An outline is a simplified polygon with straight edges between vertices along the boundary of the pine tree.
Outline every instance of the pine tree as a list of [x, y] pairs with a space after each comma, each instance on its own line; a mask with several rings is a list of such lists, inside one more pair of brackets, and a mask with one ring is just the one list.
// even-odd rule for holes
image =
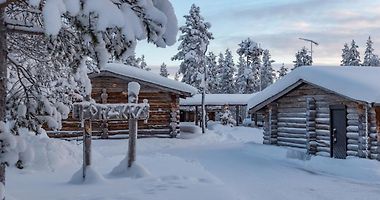
[[287, 76], [288, 70], [285, 66], [283, 62], [281, 68], [277, 71], [278, 75], [278, 78], [281, 78], [284, 77], [286, 74]]
[[369, 37], [366, 44], [366, 48], [363, 62], [362, 66], [379, 66], [379, 60], [378, 56], [374, 54], [373, 43], [371, 39], [371, 37]]
[[235, 82], [236, 90], [237, 93], [241, 94], [245, 93], [245, 89], [247, 88], [247, 83], [248, 77], [245, 76], [248, 74], [250, 74], [246, 71], [250, 69], [247, 66], [247, 64], [245, 58], [241, 55], [239, 58], [237, 66], [237, 73]]
[[234, 63], [231, 51], [228, 48], [225, 52], [224, 60], [222, 62], [223, 64], [221, 65], [220, 72], [220, 93], [228, 94], [232, 94], [235, 92], [234, 79], [234, 75], [236, 70], [234, 66]]
[[261, 90], [263, 90], [270, 85], [273, 84], [275, 77], [274, 71], [272, 67], [272, 63], [275, 62], [275, 61], [271, 59], [271, 56], [269, 50], [264, 50], [263, 55], [263, 63], [261, 69], [261, 74], [260, 72], [261, 78], [260, 77], [261, 86]]
[[345, 42], [344, 47], [342, 50], [342, 55], [341, 66], [349, 66], [349, 54], [350, 50], [348, 44], [346, 43]]
[[143, 69], [147, 71], [149, 71], [152, 69], [148, 67], [146, 61], [145, 62], [145, 57], [143, 54], [139, 60], [140, 61], [139, 68]]
[[216, 88], [215, 93], [223, 93], [222, 83], [223, 81], [221, 76], [223, 72], [222, 72], [224, 68], [225, 62], [224, 54], [222, 53], [220, 53], [218, 57], [218, 59], [215, 80], [216, 80], [215, 83], [216, 83], [215, 86]]
[[203, 76], [203, 67], [207, 64], [207, 60], [206, 56], [207, 50], [209, 43], [213, 38], [212, 34], [209, 30], [211, 26], [211, 24], [207, 22], [204, 22], [204, 18], [200, 14], [200, 8], [194, 4], [190, 8], [189, 15], [184, 16], [186, 20], [185, 25], [179, 28], [182, 34], [179, 38], [180, 43], [178, 48], [179, 52], [171, 60], [177, 60], [182, 61], [180, 65], [180, 73], [183, 74], [182, 82], [192, 85], [199, 89], [201, 88], [201, 84]]
[[208, 88], [208, 92], [214, 94], [214, 93], [218, 93], [219, 84], [219, 72], [218, 65], [217, 63], [215, 54], [213, 52], [209, 52], [208, 56], [207, 57], [207, 67], [208, 71], [207, 76]]
[[312, 64], [312, 59], [307, 50], [306, 47], [303, 47], [301, 50], [296, 53], [296, 61], [292, 61], [294, 62], [294, 69], [301, 66], [311, 66]]
[[164, 77], [168, 77], [169, 75], [167, 68], [167, 65], [165, 63], [161, 63], [163, 64], [160, 66], [160, 75]]
[[247, 70], [245, 70], [245, 74], [244, 76], [246, 79], [245, 89], [243, 89], [243, 93], [251, 93], [259, 91], [259, 81], [260, 77], [259, 76], [259, 71], [261, 63], [261, 59], [260, 58], [263, 52], [263, 50], [259, 47], [257, 43], [248, 38], [240, 43], [237, 52], [240, 56], [244, 56], [246, 60], [247, 66]]
[[351, 44], [351, 48], [349, 49], [348, 60], [348, 65], [346, 66], [360, 66], [360, 54], [358, 50], [357, 51], [358, 47], [358, 46], [354, 40], [352, 40]]

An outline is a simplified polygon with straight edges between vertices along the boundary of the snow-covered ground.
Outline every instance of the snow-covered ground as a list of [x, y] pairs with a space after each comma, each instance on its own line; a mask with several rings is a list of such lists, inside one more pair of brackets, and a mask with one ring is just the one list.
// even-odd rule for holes
[[[308, 199], [359, 199], [364, 200], [379, 199], [380, 193], [380, 162], [354, 158], [343, 160], [339, 160], [321, 157], [314, 157], [309, 160], [303, 160], [303, 153], [291, 149], [272, 146], [262, 145], [262, 134], [260, 129], [241, 127], [227, 127], [216, 124], [212, 124], [206, 135], [186, 133], [178, 139], [167, 139], [151, 138], [138, 140], [138, 153], [137, 162], [144, 167], [148, 174], [138, 179], [114, 177], [108, 174], [115, 168], [125, 156], [128, 144], [126, 140], [99, 140], [93, 141], [93, 169], [103, 176], [95, 180], [90, 184], [81, 185], [69, 183], [71, 176], [80, 168], [81, 158], [81, 144], [58, 141], [53, 143], [60, 148], [48, 147], [42, 147], [51, 150], [44, 158], [45, 165], [34, 164], [25, 170], [8, 169], [7, 184], [8, 199], [13, 200], [33, 199], [46, 200], [150, 200], [192, 200], [196, 199], [209, 200], [244, 200], [261, 199], [265, 200]], [[187, 126], [187, 131], [195, 131]], [[65, 152], [55, 152], [64, 148]]]

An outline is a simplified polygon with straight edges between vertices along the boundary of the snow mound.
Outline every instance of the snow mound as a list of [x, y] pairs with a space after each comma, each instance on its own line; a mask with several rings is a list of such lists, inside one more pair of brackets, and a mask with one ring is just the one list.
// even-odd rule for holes
[[288, 149], [286, 153], [286, 157], [291, 159], [306, 160], [310, 160], [311, 158], [312, 157], [308, 154], [307, 154], [306, 150], [290, 149]]
[[199, 136], [202, 135], [202, 131], [201, 128], [193, 124], [191, 124], [185, 123], [187, 124], [181, 123], [180, 126], [180, 133], [177, 137], [177, 138], [182, 139], [191, 139]]
[[83, 167], [82, 167], [77, 171], [74, 173], [69, 182], [69, 184], [93, 184], [104, 183], [105, 181], [104, 177], [96, 171], [93, 167], [89, 166], [87, 166], [86, 169], [86, 176], [84, 180], [83, 177]]
[[[29, 135], [26, 139], [28, 146], [29, 150], [24, 153], [20, 155], [20, 158], [29, 158], [28, 162], [24, 164], [26, 168], [37, 170], [48, 170], [55, 171], [59, 169], [67, 166], [80, 165], [82, 158], [82, 150], [81, 146], [77, 145], [73, 142], [70, 142], [61, 140]], [[34, 159], [31, 159], [31, 155], [33, 155]]]
[[150, 174], [143, 166], [138, 164], [135, 162], [134, 162], [131, 167], [128, 167], [128, 161], [127, 157], [121, 161], [118, 166], [115, 167], [109, 174], [110, 177], [120, 178], [124, 177], [136, 179], [141, 178], [148, 177]]

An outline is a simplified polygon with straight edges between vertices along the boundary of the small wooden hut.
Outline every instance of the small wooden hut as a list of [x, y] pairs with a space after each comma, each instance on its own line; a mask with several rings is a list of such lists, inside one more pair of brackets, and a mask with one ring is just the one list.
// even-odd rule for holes
[[[113, 64], [107, 64], [107, 66], [98, 73], [93, 73], [89, 75], [92, 86], [92, 98], [98, 103], [128, 103], [127, 94], [128, 82], [138, 82], [141, 87], [139, 97], [139, 103], [147, 99], [150, 105], [149, 118], [147, 122], [140, 121], [138, 127], [140, 136], [145, 135], [165, 135], [175, 137], [179, 132], [179, 99], [189, 97], [196, 93], [197, 89], [191, 86], [153, 73], [145, 70], [134, 67], [121, 64]], [[99, 135], [106, 137], [109, 135], [128, 133], [128, 121], [112, 120], [106, 121], [93, 121], [92, 127], [94, 135]], [[51, 132], [50, 136], [74, 136], [81, 133], [80, 122], [72, 119], [68, 119], [63, 122], [63, 129], [58, 132]]]
[[329, 156], [343, 159], [349, 156], [354, 156], [372, 159], [380, 159], [379, 139], [380, 133], [380, 68], [372, 67], [302, 67], [295, 70], [263, 91], [254, 96], [249, 102], [248, 107], [251, 114], [258, 113], [264, 115], [264, 144], [278, 145], [305, 149], [310, 154]]
[[[235, 119], [238, 126], [243, 121], [246, 116], [246, 109], [248, 101], [254, 94], [206, 94], [205, 99], [205, 103], [208, 120], [217, 121], [219, 117], [218, 114], [223, 111], [224, 107], [227, 106], [235, 112]], [[195, 124], [198, 124], [200, 120], [200, 116], [202, 104], [202, 94], [198, 94], [191, 97], [184, 99], [180, 99], [180, 109], [181, 121], [186, 122], [195, 122]]]

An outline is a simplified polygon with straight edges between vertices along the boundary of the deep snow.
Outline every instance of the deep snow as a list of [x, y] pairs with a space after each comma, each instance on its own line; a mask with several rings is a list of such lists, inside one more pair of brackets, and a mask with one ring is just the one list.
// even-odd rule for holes
[[[43, 170], [39, 168], [22, 170], [8, 169], [7, 185], [8, 199], [13, 200], [33, 199], [46, 200], [54, 199], [59, 200], [75, 199], [80, 200], [119, 200], [123, 199], [134, 200], [179, 200], [193, 199], [214, 200], [289, 199], [293, 200], [324, 199], [379, 199], [380, 193], [380, 162], [355, 158], [344, 160], [339, 160], [322, 157], [313, 157], [309, 160], [296, 159], [302, 157], [302, 151], [286, 148], [262, 145], [262, 134], [260, 129], [241, 127], [227, 127], [212, 123], [206, 135], [197, 134], [193, 137], [182, 135], [180, 139], [167, 139], [157, 138], [139, 139], [137, 146], [138, 150], [137, 163], [149, 172], [145, 176], [138, 178], [127, 178], [110, 176], [110, 172], [125, 158], [128, 144], [127, 140], [93, 140], [93, 164], [92, 169], [104, 176], [104, 181], [94, 181], [90, 184], [73, 184], [69, 183], [70, 178], [81, 166], [78, 156], [66, 158], [72, 164], [60, 165], [52, 165], [48, 168]], [[69, 149], [81, 151], [77, 143], [72, 142], [66, 144], [75, 146]]]

